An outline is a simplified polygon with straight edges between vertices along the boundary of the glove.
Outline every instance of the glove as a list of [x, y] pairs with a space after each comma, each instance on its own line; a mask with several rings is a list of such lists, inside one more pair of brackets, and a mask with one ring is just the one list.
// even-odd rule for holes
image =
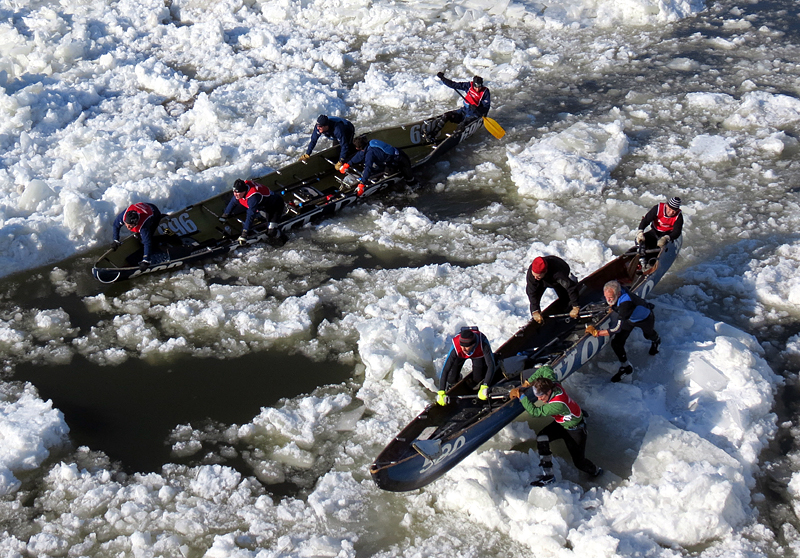
[[336, 170], [339, 170], [344, 175], [349, 168], [351, 166], [347, 163], [342, 164], [338, 163], [337, 162], [338, 167], [335, 166]]
[[664, 235], [659, 238], [657, 242], [657, 245], [659, 248], [662, 247], [668, 243], [670, 239], [668, 235]]
[[589, 324], [586, 327], [586, 332], [594, 337], [598, 337], [598, 331], [593, 325]]
[[222, 223], [226, 223], [228, 216], [228, 215], [223, 213], [219, 218], [219, 221]]
[[639, 244], [644, 243], [645, 239], [644, 231], [640, 230], [638, 230], [635, 237], [637, 243]]
[[573, 306], [571, 312], [570, 310], [569, 316], [572, 320], [578, 318], [580, 311], [580, 307], [578, 306]]
[[483, 401], [487, 400], [487, 395], [488, 387], [486, 384], [482, 384], [479, 389], [478, 394], [478, 399], [483, 400]]
[[112, 250], [116, 251], [119, 247], [121, 245], [121, 241], [119, 240], [113, 240], [112, 245]]
[[532, 318], [536, 323], [541, 324], [543, 323], [544, 319], [540, 311], [534, 311], [532, 315]]
[[148, 268], [150, 264], [149, 260], [145, 259], [142, 259], [139, 264], [139, 269], [143, 271]]
[[341, 161], [338, 161], [334, 166], [335, 170], [339, 171], [339, 170], [346, 164]]
[[444, 73], [440, 71], [436, 75], [440, 80], [444, 78]]
[[437, 394], [436, 401], [440, 406], [444, 406], [448, 404], [449, 402], [449, 396], [447, 396], [445, 391], [443, 390], [439, 390]]
[[519, 399], [523, 388], [521, 387], [514, 387], [516, 388], [512, 388], [509, 392], [509, 395], [510, 399]]
[[356, 192], [357, 196], [360, 196], [364, 194], [365, 188], [363, 183], [359, 183], [358, 188], [357, 186]]
[[304, 161], [310, 158], [310, 155], [306, 153], [305, 153], [301, 155], [299, 159], [300, 161]]

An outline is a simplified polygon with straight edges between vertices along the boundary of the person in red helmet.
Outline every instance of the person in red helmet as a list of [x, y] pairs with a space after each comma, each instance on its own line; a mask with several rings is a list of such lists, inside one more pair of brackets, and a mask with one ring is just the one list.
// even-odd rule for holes
[[562, 259], [556, 256], [542, 256], [534, 259], [526, 274], [526, 291], [530, 304], [530, 309], [533, 320], [540, 324], [544, 321], [541, 311], [540, 304], [542, 296], [547, 288], [552, 288], [556, 291], [559, 301], [568, 301], [571, 308], [569, 315], [573, 319], [578, 317], [580, 310], [578, 303], [578, 285], [577, 281], [570, 271], [569, 265]]

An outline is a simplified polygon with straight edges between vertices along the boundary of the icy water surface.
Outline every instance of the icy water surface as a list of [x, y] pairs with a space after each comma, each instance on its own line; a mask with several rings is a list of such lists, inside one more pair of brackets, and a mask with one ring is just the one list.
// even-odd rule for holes
[[[1, 550], [12, 556], [169, 556], [259, 558], [278, 556], [788, 556], [800, 549], [797, 516], [800, 487], [796, 387], [800, 301], [798, 211], [800, 108], [800, 30], [795, 2], [699, 3], [580, 3], [356, 3], [343, 14], [323, 2], [255, 3], [129, 2], [87, 17], [79, 6], [70, 7], [81, 28], [72, 30], [58, 10], [31, 13], [5, 7], [13, 27], [38, 31], [57, 83], [88, 83], [95, 90], [36, 98], [39, 81], [15, 67], [21, 50], [8, 51], [6, 184], [2, 211], [8, 269], [59, 262], [1, 280], [4, 454]], [[627, 344], [636, 372], [630, 382], [608, 383], [618, 364], [609, 351], [568, 380], [567, 388], [591, 413], [589, 455], [608, 472], [595, 483], [579, 476], [558, 450], [556, 486], [540, 491], [527, 484], [539, 473], [533, 440], [538, 423], [519, 420], [438, 482], [408, 494], [384, 494], [371, 483], [366, 468], [387, 441], [433, 398], [433, 375], [444, 359], [447, 340], [461, 325], [478, 324], [496, 346], [528, 319], [523, 275], [533, 256], [560, 254], [581, 278], [628, 247], [639, 219], [652, 205], [674, 194], [684, 198], [685, 242], [680, 258], [653, 295], [663, 349], [653, 358], [638, 333]], [[459, 79], [481, 72], [493, 91], [493, 116], [508, 132], [501, 142], [483, 133], [420, 174], [422, 190], [394, 192], [296, 234], [281, 251], [257, 247], [191, 270], [112, 286], [95, 285], [88, 272], [115, 211], [143, 195], [171, 210], [221, 191], [235, 178], [282, 165], [300, 153], [317, 113], [344, 114], [366, 130], [449, 110], [458, 100], [433, 77], [440, 69]], [[16, 104], [31, 107], [32, 128], [16, 129]], [[101, 62], [100, 78], [80, 65], [81, 55]]]

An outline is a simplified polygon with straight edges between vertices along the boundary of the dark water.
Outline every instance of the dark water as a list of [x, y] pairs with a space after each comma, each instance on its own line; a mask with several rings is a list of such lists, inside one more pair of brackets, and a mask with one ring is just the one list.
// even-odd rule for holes
[[[134, 357], [116, 366], [99, 366], [76, 354], [69, 364], [35, 363], [17, 363], [8, 380], [29, 382], [64, 415], [73, 445], [103, 452], [125, 472], [159, 472], [163, 464], [201, 459], [204, 452], [182, 459], [171, 454], [170, 434], [178, 425], [190, 425], [196, 429], [211, 425], [215, 428], [250, 422], [265, 407], [274, 406], [282, 399], [308, 394], [320, 386], [343, 383], [353, 375], [352, 367], [333, 362], [315, 362], [305, 356], [273, 350], [227, 359], [203, 358], [180, 355], [155, 364]], [[90, 269], [99, 252], [58, 263], [74, 286], [68, 293], [60, 293], [49, 277], [51, 266], [7, 278], [0, 282], [0, 289], [20, 310], [61, 308], [69, 313], [71, 325], [79, 330], [77, 335], [85, 335], [101, 318], [87, 310], [81, 298], [103, 293], [112, 298], [142, 285], [136, 281], [104, 286], [91, 277]]]
[[55, 407], [63, 412], [74, 444], [104, 452], [114, 461], [118, 461], [126, 472], [159, 472], [164, 463], [175, 462], [168, 439], [175, 426], [190, 424], [196, 428], [208, 423], [241, 424], [251, 421], [263, 407], [272, 406], [283, 398], [291, 398], [312, 392], [317, 386], [344, 382], [352, 372], [352, 367], [331, 363], [321, 365], [301, 356], [272, 351], [223, 360], [184, 357], [175, 360], [168, 365], [151, 365], [141, 360], [131, 359], [118, 366], [97, 366], [78, 356], [68, 365], [53, 366], [19, 365], [13, 379], [31, 382], [43, 398], [52, 400]]

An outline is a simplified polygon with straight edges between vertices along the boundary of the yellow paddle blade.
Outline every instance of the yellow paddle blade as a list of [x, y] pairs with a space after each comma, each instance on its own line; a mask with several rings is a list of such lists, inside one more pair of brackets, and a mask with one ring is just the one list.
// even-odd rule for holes
[[500, 139], [505, 135], [505, 130], [494, 120], [488, 117], [483, 117], [483, 122], [485, 127], [495, 138]]

